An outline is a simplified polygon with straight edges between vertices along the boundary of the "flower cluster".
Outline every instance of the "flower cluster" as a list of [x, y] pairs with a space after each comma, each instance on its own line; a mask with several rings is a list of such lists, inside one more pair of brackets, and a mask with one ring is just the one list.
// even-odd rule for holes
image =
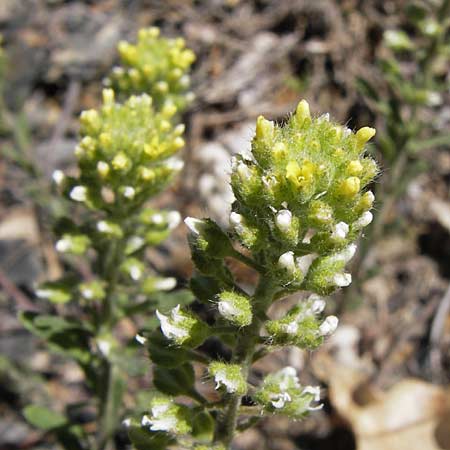
[[190, 67], [195, 60], [195, 55], [192, 50], [185, 47], [185, 43], [182, 38], [170, 39], [160, 37], [160, 32], [158, 28], [153, 27], [139, 30], [138, 40], [135, 45], [125, 41], [120, 42], [118, 47], [121, 65], [114, 68], [109, 78], [105, 80], [105, 85], [117, 87], [120, 91], [129, 95], [144, 92], [148, 93], [159, 107], [163, 105], [171, 105], [177, 110], [183, 110], [193, 98], [193, 94], [187, 91], [190, 85], [190, 79], [188, 73]]
[[152, 431], [158, 431], [171, 432], [179, 434], [185, 434], [191, 431], [188, 409], [174, 403], [169, 397], [159, 396], [152, 399], [150, 407], [151, 414], [142, 416], [141, 424], [143, 427], [147, 427]]
[[285, 368], [273, 374], [268, 375], [264, 380], [262, 385], [255, 395], [255, 400], [262, 405], [267, 412], [290, 416], [289, 417], [297, 419], [303, 418], [309, 411], [321, 409], [323, 405], [319, 404], [312, 405], [312, 403], [320, 401], [320, 388], [317, 386], [301, 386], [298, 379], [296, 370], [292, 367], [285, 367]]
[[323, 338], [332, 334], [338, 326], [338, 319], [334, 316], [328, 316], [321, 322], [318, 318], [325, 308], [326, 304], [325, 300], [316, 294], [312, 294], [306, 301], [301, 301], [295, 306], [281, 319], [266, 322], [265, 327], [270, 336], [269, 343], [275, 345], [294, 345], [301, 348], [314, 349], [323, 342]]
[[364, 226], [368, 225], [372, 218], [370, 211], [374, 198], [373, 193], [364, 189], [376, 176], [378, 169], [374, 160], [365, 154], [365, 144], [375, 134], [375, 130], [365, 127], [354, 133], [348, 129], [330, 121], [328, 114], [312, 119], [307, 102], [301, 100], [295, 113], [283, 127], [261, 117], [257, 119], [256, 136], [252, 142], [252, 155], [238, 157], [234, 160], [231, 182], [236, 199], [229, 219], [235, 238], [253, 252], [262, 253], [268, 270], [277, 272], [281, 284], [294, 290], [305, 289], [322, 295], [332, 293], [336, 288], [348, 285], [352, 279], [342, 271], [346, 262], [351, 258], [354, 248], [350, 246]]
[[[78, 159], [80, 175], [75, 179], [59, 180], [72, 200], [84, 203], [93, 208], [109, 211], [120, 208], [129, 209], [141, 204], [151, 196], [161, 191], [179, 171], [183, 165], [181, 160], [172, 158], [184, 145], [183, 135], [184, 125], [174, 126], [171, 121], [174, 112], [174, 108], [165, 108], [161, 111], [156, 111], [152, 104], [152, 98], [146, 94], [131, 97], [123, 104], [115, 102], [113, 89], [104, 89], [103, 94], [103, 104], [100, 110], [88, 110], [81, 113], [81, 141], [74, 151]], [[103, 227], [107, 233], [113, 231]]]

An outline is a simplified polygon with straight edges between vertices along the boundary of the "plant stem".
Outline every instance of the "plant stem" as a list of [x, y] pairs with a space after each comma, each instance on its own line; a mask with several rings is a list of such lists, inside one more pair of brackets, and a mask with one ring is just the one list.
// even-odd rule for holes
[[[254, 296], [254, 313], [252, 323], [242, 331], [236, 350], [234, 357], [234, 363], [241, 366], [244, 379], [248, 376], [258, 341], [261, 327], [265, 313], [273, 298], [275, 292], [275, 288], [271, 279], [261, 275], [259, 283]], [[227, 450], [230, 446], [236, 431], [239, 411], [242, 396], [239, 394], [230, 394], [225, 403], [225, 412], [219, 419], [216, 429], [215, 438], [215, 442], [221, 443]]]
[[[98, 406], [99, 426], [97, 434], [97, 450], [103, 450], [107, 449], [115, 428], [118, 413], [116, 395], [120, 390], [118, 385], [120, 382], [119, 369], [112, 360], [106, 355], [102, 359], [103, 370], [99, 372], [98, 387], [101, 393]], [[114, 313], [113, 304], [119, 272], [120, 265], [124, 256], [124, 245], [126, 237], [119, 241], [113, 240], [101, 262], [102, 275], [107, 284], [107, 289], [105, 297], [103, 300], [99, 322], [97, 328], [97, 335], [105, 335], [109, 337], [112, 335], [114, 324]]]

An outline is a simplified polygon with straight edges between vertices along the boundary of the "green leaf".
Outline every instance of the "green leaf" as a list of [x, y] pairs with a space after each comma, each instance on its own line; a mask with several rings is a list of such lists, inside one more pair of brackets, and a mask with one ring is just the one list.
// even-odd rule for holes
[[185, 349], [176, 346], [170, 341], [165, 338], [159, 330], [157, 330], [151, 334], [148, 340], [147, 347], [149, 351], [151, 360], [157, 365], [165, 367], [176, 367], [190, 360], [189, 354]]
[[43, 315], [33, 312], [20, 312], [19, 319], [26, 329], [32, 333], [46, 340], [51, 349], [70, 356], [83, 364], [87, 363], [91, 359], [91, 355], [89, 349], [89, 339], [92, 333], [89, 329], [85, 328], [85, 325], [75, 319], [69, 319], [48, 315]]
[[42, 430], [47, 431], [62, 427], [67, 425], [67, 420], [65, 416], [59, 413], [53, 411], [45, 407], [37, 405], [29, 405], [23, 409], [23, 413], [27, 421], [33, 426]]
[[190, 287], [193, 293], [198, 300], [204, 302], [208, 302], [212, 300], [221, 290], [220, 284], [213, 278], [205, 276], [200, 274], [196, 274], [190, 281]]
[[153, 385], [161, 392], [172, 396], [185, 395], [192, 396], [194, 389], [195, 375], [193, 367], [191, 363], [187, 363], [175, 368], [170, 368], [158, 366], [154, 366], [153, 373]]
[[198, 440], [202, 442], [211, 442], [213, 438], [215, 429], [215, 422], [211, 415], [206, 411], [202, 411], [194, 416], [192, 425], [193, 429], [192, 433], [194, 437]]
[[359, 91], [365, 96], [373, 100], [377, 101], [379, 100], [379, 96], [377, 91], [375, 87], [367, 80], [359, 76], [356, 80], [356, 86]]
[[152, 299], [157, 306], [157, 309], [159, 309], [164, 313], [166, 313], [172, 309], [177, 305], [186, 306], [192, 303], [195, 299], [195, 298], [191, 291], [187, 289], [182, 289], [172, 292], [161, 292], [152, 294]]

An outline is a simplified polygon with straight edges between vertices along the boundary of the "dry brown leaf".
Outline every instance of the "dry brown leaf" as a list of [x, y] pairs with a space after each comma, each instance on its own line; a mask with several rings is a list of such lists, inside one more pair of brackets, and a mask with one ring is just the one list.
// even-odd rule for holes
[[0, 240], [18, 240], [22, 239], [33, 245], [38, 244], [40, 240], [39, 229], [33, 209], [26, 207], [17, 207], [9, 211], [7, 216], [0, 223]]
[[384, 392], [378, 390], [366, 382], [367, 375], [353, 368], [345, 367], [337, 364], [328, 357], [323, 356], [315, 364], [317, 373], [329, 384], [329, 397], [332, 404], [343, 418], [348, 421], [355, 435], [358, 450], [437, 450], [450, 449], [450, 399], [449, 390], [417, 379], [405, 379]]

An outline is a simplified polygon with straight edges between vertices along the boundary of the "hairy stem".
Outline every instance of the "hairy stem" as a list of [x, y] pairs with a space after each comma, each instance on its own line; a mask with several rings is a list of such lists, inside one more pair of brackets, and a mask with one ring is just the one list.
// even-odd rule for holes
[[[103, 364], [104, 370], [99, 372], [98, 384], [101, 392], [98, 405], [99, 427], [97, 434], [97, 450], [104, 450], [109, 448], [109, 444], [116, 425], [116, 421], [118, 413], [117, 408], [116, 393], [121, 391], [117, 386], [120, 381], [119, 372], [113, 361], [106, 355], [103, 359]], [[124, 249], [125, 237], [120, 241], [112, 241], [106, 253], [101, 262], [101, 267], [103, 278], [107, 283], [107, 290], [106, 295], [103, 301], [97, 331], [98, 335], [104, 334], [108, 336], [112, 334], [114, 325], [114, 315], [113, 304], [119, 273], [119, 268], [124, 256]]]
[[[234, 357], [234, 363], [241, 365], [244, 378], [247, 378], [252, 364], [254, 354], [258, 343], [261, 327], [265, 313], [273, 298], [275, 291], [272, 280], [262, 276], [254, 296], [254, 314], [252, 323], [247, 327], [243, 328], [241, 335], [240, 334]], [[237, 422], [242, 395], [236, 394], [230, 394], [226, 401], [224, 409], [224, 414], [219, 418], [215, 435], [215, 442], [220, 443], [229, 449], [237, 428]]]

